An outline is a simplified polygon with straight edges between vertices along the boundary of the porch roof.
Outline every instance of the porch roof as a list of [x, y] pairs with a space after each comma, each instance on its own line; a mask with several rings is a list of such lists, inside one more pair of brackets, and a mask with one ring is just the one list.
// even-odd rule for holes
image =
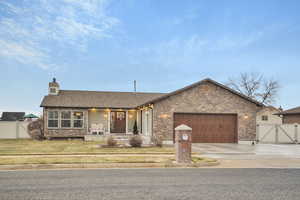
[[73, 108], [129, 108], [127, 109], [135, 108], [140, 105], [151, 100], [159, 97], [165, 95], [164, 93], [158, 93], [122, 92], [100, 91], [90, 91], [68, 90], [60, 90], [58, 95], [48, 95], [44, 97], [40, 107], [63, 107], [68, 108], [66, 107]]

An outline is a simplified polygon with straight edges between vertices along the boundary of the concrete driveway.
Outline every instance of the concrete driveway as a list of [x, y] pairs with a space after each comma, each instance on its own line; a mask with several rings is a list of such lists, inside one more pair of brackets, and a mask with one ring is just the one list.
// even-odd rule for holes
[[215, 158], [219, 160], [222, 164], [218, 167], [226, 167], [259, 168], [300, 168], [300, 145], [290, 144], [257, 144], [253, 146], [244, 144], [193, 144], [193, 151], [198, 152], [205, 157]]

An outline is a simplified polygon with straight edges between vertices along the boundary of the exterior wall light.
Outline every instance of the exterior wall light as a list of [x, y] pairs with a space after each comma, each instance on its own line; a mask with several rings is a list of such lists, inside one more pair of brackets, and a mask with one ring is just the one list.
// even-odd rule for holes
[[168, 114], [161, 114], [160, 116], [159, 114], [159, 118], [164, 118], [162, 119], [168, 118]]

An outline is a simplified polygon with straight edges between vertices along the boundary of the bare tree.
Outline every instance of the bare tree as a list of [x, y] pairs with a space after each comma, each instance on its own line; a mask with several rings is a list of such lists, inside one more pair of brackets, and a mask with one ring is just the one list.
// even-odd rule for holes
[[265, 78], [262, 74], [256, 73], [242, 73], [236, 78], [229, 78], [227, 85], [233, 89], [236, 90], [241, 93], [262, 103], [268, 105], [275, 103], [277, 98], [280, 85], [278, 81], [274, 79], [269, 79]]

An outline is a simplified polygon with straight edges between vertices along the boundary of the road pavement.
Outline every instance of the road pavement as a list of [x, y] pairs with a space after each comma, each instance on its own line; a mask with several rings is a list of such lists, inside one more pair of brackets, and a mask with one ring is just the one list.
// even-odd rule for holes
[[241, 199], [246, 200], [257, 200], [261, 199], [268, 200], [298, 200], [300, 196], [300, 169], [208, 169], [195, 168], [191, 169], [110, 169], [56, 170], [22, 171], [0, 171], [0, 200], [19, 200], [39, 199], [48, 200], [62, 199], [66, 200], [101, 199], [157, 199], [172, 200], [197, 199], [214, 200], [218, 199], [227, 200]]

